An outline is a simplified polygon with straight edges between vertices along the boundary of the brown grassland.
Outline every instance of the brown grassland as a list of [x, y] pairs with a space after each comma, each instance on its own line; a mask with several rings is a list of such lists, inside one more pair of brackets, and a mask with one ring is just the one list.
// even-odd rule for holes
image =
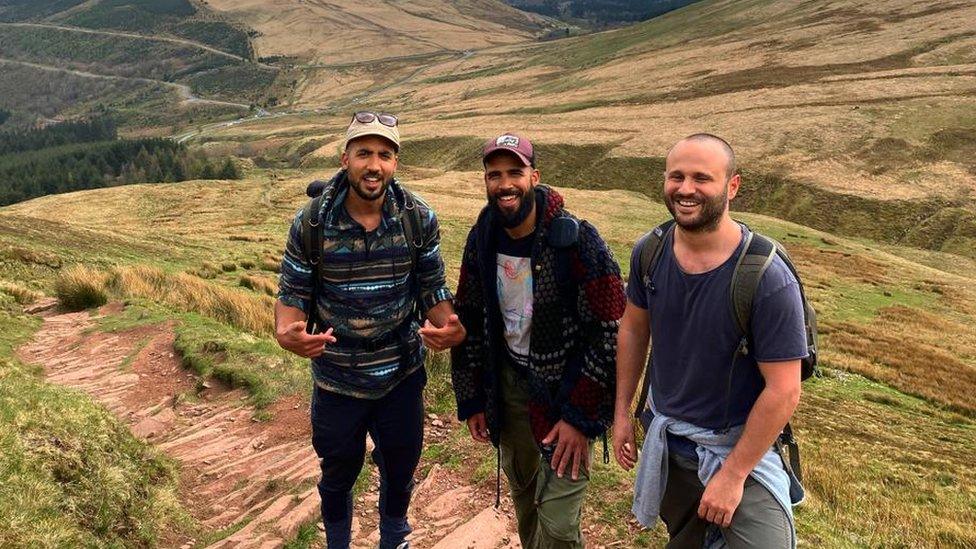
[[[862, 241], [844, 239], [767, 217], [743, 214], [742, 219], [785, 242], [793, 252], [822, 320], [824, 378], [807, 383], [796, 422], [803, 446], [808, 502], [798, 509], [799, 530], [806, 544], [836, 547], [905, 546], [964, 546], [976, 542], [968, 525], [976, 519], [976, 483], [969, 462], [976, 443], [976, 282], [971, 277], [973, 261], [942, 254], [959, 272], [928, 267]], [[30, 272], [31, 291], [49, 291], [68, 264], [83, 263], [95, 272], [87, 277], [114, 299], [144, 299], [161, 305], [165, 313], [192, 328], [197, 321], [180, 315], [194, 313], [274, 346], [269, 340], [271, 299], [258, 281], [269, 281], [290, 219], [302, 203], [305, 182], [322, 172], [278, 169], [252, 171], [244, 181], [141, 185], [48, 197], [9, 207], [0, 212], [0, 249], [5, 250], [1, 273], [4, 280], [22, 279], [17, 273]], [[458, 260], [466, 233], [484, 199], [479, 173], [404, 167], [401, 175], [439, 211], [449, 281], [456, 282]], [[625, 270], [632, 242], [667, 212], [640, 192], [563, 189], [570, 208], [597, 225]], [[656, 545], [661, 532], [641, 533], [625, 522], [632, 477], [613, 466], [598, 466], [585, 520], [594, 541], [628, 540], [635, 545]], [[467, 472], [475, 482], [491, 482], [492, 456], [471, 444], [459, 425], [454, 438], [425, 451], [425, 467], [435, 462]], [[299, 362], [288, 362], [295, 373], [279, 380], [267, 365], [252, 371], [220, 354], [207, 356], [229, 377], [235, 368], [247, 374], [235, 378], [270, 402], [276, 394], [304, 394], [301, 380], [307, 376]], [[443, 412], [451, 407], [442, 356], [432, 363], [431, 407]], [[227, 343], [204, 329], [195, 349], [224, 349]], [[189, 366], [198, 365], [190, 348]], [[281, 360], [272, 354], [265, 364]]]
[[[786, 192], [770, 193], [771, 203], [751, 209], [844, 235], [862, 234], [859, 229], [889, 202], [899, 212], [884, 221], [900, 225], [889, 234], [870, 237], [973, 256], [976, 242], [976, 35], [969, 22], [976, 18], [976, 6], [969, 2], [922, 4], [906, 0], [752, 1], [708, 0], [629, 28], [550, 42], [527, 42], [472, 50], [462, 57], [381, 60], [349, 66], [303, 70], [290, 107], [296, 114], [206, 130], [206, 141], [262, 140], [285, 135], [333, 141], [351, 110], [370, 106], [402, 114], [404, 135], [414, 139], [476, 138], [516, 129], [551, 147], [601, 146], [601, 155], [624, 162], [663, 156], [670, 144], [693, 131], [712, 131], [735, 143], [742, 165], [815, 196], [794, 205]], [[645, 165], [610, 173], [611, 185], [631, 189], [648, 178]], [[818, 224], [824, 203], [839, 200], [847, 206]]]
[[371, 0], [360, 2], [336, 2], [324, 0], [211, 0], [208, 6], [239, 20], [259, 33], [255, 43], [256, 54], [261, 57], [284, 56], [306, 63], [329, 66], [351, 65], [380, 58], [423, 57], [433, 54], [459, 54], [462, 50], [477, 49], [526, 41], [541, 27], [541, 19], [514, 9], [497, 0], [426, 0], [406, 2]]
[[[79, 297], [78, 308], [109, 300], [124, 300], [151, 321], [173, 321], [185, 366], [246, 388], [261, 409], [287, 394], [307, 399], [308, 373], [303, 363], [278, 350], [271, 336], [273, 297], [284, 237], [309, 180], [332, 174], [349, 111], [366, 108], [399, 113], [404, 141], [399, 176], [433, 205], [442, 227], [442, 251], [453, 287], [465, 236], [485, 198], [477, 152], [480, 141], [502, 131], [522, 131], [538, 145], [543, 181], [559, 187], [572, 211], [596, 225], [626, 273], [633, 241], [668, 215], [658, 198], [663, 156], [673, 141], [695, 131], [712, 131], [730, 139], [738, 153], [745, 180], [736, 216], [787, 244], [820, 317], [823, 377], [807, 381], [795, 421], [803, 453], [807, 502], [796, 510], [802, 545], [817, 547], [976, 547], [976, 312], [976, 2], [706, 0], [645, 23], [613, 31], [549, 42], [532, 42], [544, 24], [487, 0], [391, 2], [211, 0], [207, 4], [257, 30], [257, 56], [285, 56], [296, 78], [294, 93], [273, 116], [187, 128], [190, 143], [214, 154], [237, 154], [247, 170], [244, 180], [127, 186], [46, 197], [0, 209], [0, 306], [30, 302], [41, 294]], [[633, 477], [613, 465], [597, 464], [584, 515], [590, 543], [659, 547], [664, 530], [641, 532], [627, 521]], [[439, 463], [479, 483], [493, 483], [494, 455], [472, 444], [461, 425], [450, 439], [426, 447], [421, 467]], [[429, 362], [428, 406], [440, 414], [453, 412], [445, 355], [438, 354]], [[18, 342], [34, 325], [18, 319]], [[0, 358], [12, 343], [0, 336]]]

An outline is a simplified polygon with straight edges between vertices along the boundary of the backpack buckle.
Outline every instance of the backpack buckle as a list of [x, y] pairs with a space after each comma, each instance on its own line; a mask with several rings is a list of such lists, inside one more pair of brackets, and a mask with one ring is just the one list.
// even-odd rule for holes
[[737, 352], [743, 356], [748, 356], [749, 352], [748, 347], [748, 342], [747, 337], [743, 336], [740, 341], [738, 347]]

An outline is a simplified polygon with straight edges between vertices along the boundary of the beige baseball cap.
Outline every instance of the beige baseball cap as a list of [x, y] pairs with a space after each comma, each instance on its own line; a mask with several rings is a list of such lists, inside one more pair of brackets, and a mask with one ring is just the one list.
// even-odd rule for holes
[[363, 136], [374, 135], [388, 139], [394, 146], [395, 150], [399, 153], [400, 145], [400, 137], [398, 129], [398, 120], [396, 116], [385, 113], [377, 113], [366, 111], [354, 113], [352, 120], [347, 129], [343, 150], [353, 140]]

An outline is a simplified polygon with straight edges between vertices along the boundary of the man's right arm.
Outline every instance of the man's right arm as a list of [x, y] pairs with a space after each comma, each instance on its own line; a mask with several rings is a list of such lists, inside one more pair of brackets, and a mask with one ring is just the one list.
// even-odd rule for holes
[[324, 352], [325, 345], [335, 343], [336, 339], [331, 328], [320, 334], [311, 335], [306, 333], [306, 313], [279, 300], [275, 304], [275, 337], [281, 347], [300, 356], [308, 358], [316, 358]]
[[629, 470], [636, 464], [637, 458], [636, 440], [631, 412], [631, 407], [647, 355], [650, 325], [647, 310], [639, 307], [628, 300], [619, 328], [617, 338], [617, 386], [612, 436], [615, 458], [622, 467]]
[[487, 349], [487, 343], [484, 339], [484, 293], [478, 267], [476, 244], [476, 228], [469, 233], [463, 256], [460, 275], [454, 305], [456, 313], [467, 331], [466, 339], [451, 349], [452, 383], [457, 403], [458, 420], [467, 421], [473, 437], [480, 441], [487, 441], [484, 420], [485, 401], [484, 386], [484, 372]]
[[314, 358], [322, 354], [326, 344], [335, 342], [331, 328], [322, 334], [310, 335], [305, 333], [307, 316], [305, 311], [309, 305], [312, 283], [312, 268], [306, 259], [302, 244], [301, 234], [303, 209], [296, 214], [291, 227], [280, 269], [278, 299], [275, 304], [275, 337], [281, 347], [303, 357]]
[[626, 469], [631, 469], [637, 462], [637, 449], [631, 407], [642, 372], [646, 363], [650, 332], [650, 318], [648, 312], [647, 296], [644, 291], [643, 273], [640, 257], [647, 236], [637, 241], [631, 253], [629, 278], [626, 290], [627, 302], [617, 335], [617, 378], [612, 435], [614, 451], [617, 462]]

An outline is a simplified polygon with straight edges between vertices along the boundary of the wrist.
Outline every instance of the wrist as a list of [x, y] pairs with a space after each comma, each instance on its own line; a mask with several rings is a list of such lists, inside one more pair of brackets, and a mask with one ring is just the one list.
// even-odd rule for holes
[[747, 469], [738, 465], [733, 461], [728, 458], [721, 468], [721, 472], [728, 476], [729, 478], [744, 483], [751, 472], [751, 469]]
[[615, 405], [614, 410], [614, 421], [628, 419], [631, 417], [630, 402], [626, 403], [618, 401]]

